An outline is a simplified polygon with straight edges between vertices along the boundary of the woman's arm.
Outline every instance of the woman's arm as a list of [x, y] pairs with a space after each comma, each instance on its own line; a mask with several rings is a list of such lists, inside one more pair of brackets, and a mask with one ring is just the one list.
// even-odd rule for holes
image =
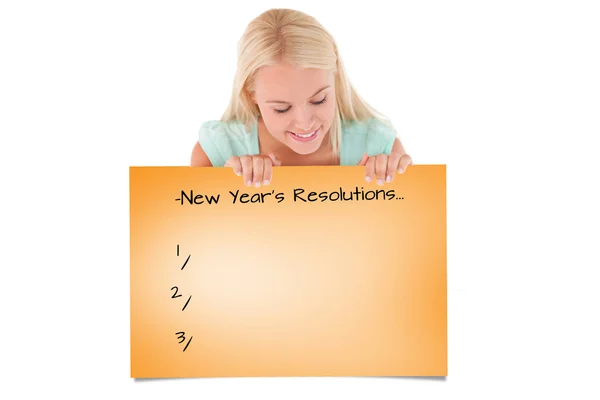
[[191, 162], [191, 167], [212, 167], [212, 164], [208, 157], [198, 142], [197, 141], [192, 151]]

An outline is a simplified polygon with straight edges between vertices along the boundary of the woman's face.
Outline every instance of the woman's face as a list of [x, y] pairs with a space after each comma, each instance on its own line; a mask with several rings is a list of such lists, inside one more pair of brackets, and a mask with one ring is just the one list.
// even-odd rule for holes
[[319, 149], [332, 124], [335, 113], [335, 81], [333, 73], [322, 69], [302, 69], [285, 64], [262, 67], [255, 76], [255, 91], [252, 98], [259, 108], [265, 125], [272, 136], [298, 154], [310, 154]]

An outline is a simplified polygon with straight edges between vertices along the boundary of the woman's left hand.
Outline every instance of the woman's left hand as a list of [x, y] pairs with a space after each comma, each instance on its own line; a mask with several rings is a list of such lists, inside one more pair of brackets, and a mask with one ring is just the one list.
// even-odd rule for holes
[[365, 166], [365, 180], [370, 183], [375, 175], [378, 185], [383, 185], [384, 181], [389, 183], [393, 181], [396, 172], [403, 173], [407, 167], [413, 165], [413, 161], [409, 155], [405, 153], [395, 152], [391, 152], [389, 156], [385, 154], [380, 154], [376, 156], [369, 156], [365, 153], [358, 164], [360, 166]]

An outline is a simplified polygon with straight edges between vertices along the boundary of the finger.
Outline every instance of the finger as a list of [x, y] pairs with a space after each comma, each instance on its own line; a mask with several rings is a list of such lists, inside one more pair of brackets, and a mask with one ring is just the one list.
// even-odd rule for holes
[[413, 163], [412, 159], [408, 154], [404, 154], [399, 161], [398, 170], [399, 173], [403, 173], [406, 169], [409, 166], [413, 165]]
[[271, 159], [274, 166], [281, 166], [281, 161], [276, 157], [274, 153], [269, 153], [269, 158]]
[[263, 185], [268, 185], [270, 182], [272, 178], [272, 166], [273, 162], [271, 158], [269, 157], [265, 157], [264, 160]]
[[380, 154], [376, 157], [375, 166], [375, 172], [377, 180], [378, 185], [383, 185], [385, 178], [387, 166], [387, 162], [388, 156], [384, 154]]
[[375, 170], [375, 158], [373, 157], [368, 157], [368, 158], [365, 164], [365, 179], [367, 182], [371, 182], [371, 179], [372, 181]]
[[394, 178], [395, 174], [398, 169], [399, 162], [401, 158], [401, 154], [399, 153], [391, 153], [387, 160], [386, 182], [392, 182]]
[[242, 166], [242, 169], [243, 179], [246, 185], [247, 186], [251, 186], [253, 178], [253, 172], [252, 157], [247, 155], [243, 155], [245, 156], [240, 157], [240, 162]]
[[264, 163], [264, 158], [260, 156], [256, 156], [254, 157], [253, 158], [253, 182], [255, 187], [260, 187], [263, 179]]
[[242, 174], [242, 166], [240, 160], [240, 158], [236, 156], [232, 156], [225, 164], [224, 166], [233, 168], [235, 174], [239, 176]]
[[368, 159], [369, 158], [367, 153], [364, 153], [363, 157], [361, 159], [357, 165], [360, 166], [365, 166]]

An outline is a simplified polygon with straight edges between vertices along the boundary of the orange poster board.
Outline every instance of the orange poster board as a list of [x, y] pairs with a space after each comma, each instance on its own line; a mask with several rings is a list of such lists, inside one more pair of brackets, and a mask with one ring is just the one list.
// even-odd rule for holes
[[228, 168], [156, 167], [130, 167], [130, 236], [131, 376], [135, 378], [323, 376], [447, 376], [446, 165], [415, 165], [384, 186], [364, 182], [364, 167], [276, 167], [271, 185], [250, 189]]

